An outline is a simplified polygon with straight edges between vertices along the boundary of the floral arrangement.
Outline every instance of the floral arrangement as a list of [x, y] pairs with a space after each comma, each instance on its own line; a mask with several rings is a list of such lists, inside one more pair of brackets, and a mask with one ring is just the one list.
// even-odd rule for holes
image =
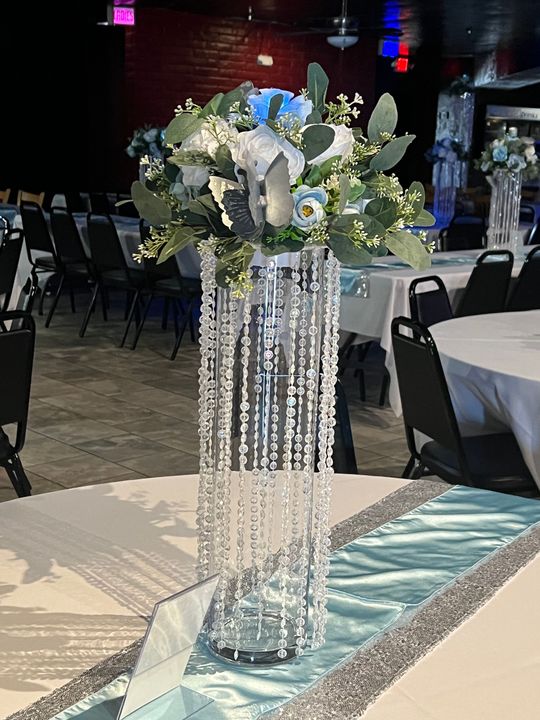
[[449, 137], [444, 138], [436, 141], [432, 147], [425, 153], [425, 157], [428, 162], [434, 164], [440, 162], [449, 162], [464, 161], [468, 159], [468, 154], [463, 145], [460, 141]]
[[488, 144], [474, 165], [487, 175], [491, 175], [497, 170], [509, 173], [516, 173], [521, 171], [525, 180], [535, 179], [539, 174], [538, 159], [533, 138], [517, 136], [517, 129], [511, 127], [508, 132]]
[[145, 156], [154, 157], [162, 157], [164, 148], [163, 144], [165, 133], [164, 129], [148, 126], [146, 126], [135, 130], [129, 144], [126, 149], [126, 153], [132, 158], [141, 158]]
[[456, 77], [450, 84], [446, 90], [446, 94], [450, 95], [454, 95], [461, 96], [470, 93], [474, 92], [475, 89], [474, 84], [470, 76], [464, 73], [463, 75]]
[[210, 244], [217, 258], [216, 277], [221, 286], [232, 286], [240, 294], [251, 287], [248, 268], [256, 250], [268, 256], [298, 251], [305, 247], [328, 246], [342, 263], [364, 265], [389, 250], [417, 268], [429, 267], [430, 259], [424, 232], [419, 238], [406, 228], [433, 225], [434, 219], [424, 208], [424, 188], [416, 181], [405, 191], [394, 174], [387, 174], [402, 158], [414, 135], [394, 136], [398, 113], [393, 98], [389, 94], [382, 95], [368, 123], [366, 136], [360, 128], [349, 126], [358, 116], [362, 98], [339, 95], [335, 101], [326, 101], [328, 78], [320, 65], [313, 63], [308, 68], [307, 87], [296, 96], [290, 91], [271, 88], [257, 90], [248, 82], [225, 94], [219, 93], [202, 108], [189, 99], [179, 108], [165, 132], [165, 142], [172, 154], [164, 160], [152, 158], [145, 172], [145, 181], [132, 183], [132, 198], [140, 214], [151, 224], [150, 236], [135, 258], [157, 257], [160, 263], [192, 242]]

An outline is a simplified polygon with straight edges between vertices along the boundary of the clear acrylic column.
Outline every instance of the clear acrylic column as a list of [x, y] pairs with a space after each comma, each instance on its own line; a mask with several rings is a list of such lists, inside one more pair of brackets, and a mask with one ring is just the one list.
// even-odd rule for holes
[[438, 222], [442, 225], [446, 226], [454, 216], [455, 211], [457, 174], [454, 162], [441, 161], [435, 164], [434, 173], [434, 214]]
[[221, 578], [207, 627], [208, 642], [213, 652], [234, 663], [279, 663], [324, 643], [326, 616], [326, 586], [329, 546], [329, 513], [333, 468], [335, 382], [337, 373], [340, 284], [340, 267], [332, 253], [322, 248], [269, 258], [258, 253], [250, 271], [253, 288], [244, 298], [215, 284], [215, 259], [210, 249], [202, 249], [203, 296], [201, 326], [200, 411], [200, 478], [198, 516], [200, 578], [219, 573]]
[[518, 247], [519, 241], [518, 230], [521, 196], [522, 176], [521, 172], [512, 173], [495, 169], [494, 175], [487, 177], [492, 187], [490, 205], [488, 237], [488, 247], [492, 249], [509, 249], [515, 253]]

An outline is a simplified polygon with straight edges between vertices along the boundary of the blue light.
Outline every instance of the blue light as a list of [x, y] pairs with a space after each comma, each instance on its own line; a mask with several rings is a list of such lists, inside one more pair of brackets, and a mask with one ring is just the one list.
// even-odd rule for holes
[[383, 41], [382, 46], [381, 55], [384, 57], [389, 57], [394, 58], [399, 55], [399, 40], [395, 39], [387, 39]]

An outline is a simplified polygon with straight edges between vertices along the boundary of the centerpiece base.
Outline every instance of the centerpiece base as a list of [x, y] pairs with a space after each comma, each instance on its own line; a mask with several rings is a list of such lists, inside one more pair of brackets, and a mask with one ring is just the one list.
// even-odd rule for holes
[[[220, 642], [209, 637], [208, 644], [211, 651], [221, 658], [236, 664], [261, 665], [267, 665], [285, 662], [295, 657], [297, 653], [297, 648], [294, 624], [291, 618], [285, 618], [282, 627], [282, 618], [279, 614], [266, 612], [260, 613], [256, 610], [243, 610], [238, 614], [224, 621], [223, 630], [220, 634]], [[239, 626], [241, 626], [241, 647], [238, 646]]]

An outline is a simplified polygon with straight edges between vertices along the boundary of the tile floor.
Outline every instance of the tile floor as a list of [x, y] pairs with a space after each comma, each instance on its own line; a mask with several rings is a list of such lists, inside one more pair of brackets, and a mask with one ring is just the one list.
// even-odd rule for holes
[[[172, 331], [162, 332], [157, 314], [149, 317], [136, 352], [119, 346], [123, 325], [120, 304], [106, 324], [97, 312], [92, 318], [85, 339], [78, 338], [78, 330], [87, 298], [81, 295], [78, 299], [79, 312], [72, 314], [68, 309], [69, 302], [63, 297], [50, 329], [44, 329], [44, 319], [36, 315], [38, 331], [27, 439], [21, 457], [35, 494], [89, 484], [160, 475], [195, 473], [198, 469], [197, 398], [198, 348], [186, 335], [176, 361], [167, 360], [173, 341]], [[357, 383], [350, 370], [343, 379], [347, 394], [359, 471], [365, 474], [400, 476], [408, 457], [401, 422], [389, 408], [378, 408], [377, 401], [379, 378], [368, 379], [368, 402], [360, 402]], [[13, 499], [15, 495], [4, 471], [0, 467], [0, 501]]]

